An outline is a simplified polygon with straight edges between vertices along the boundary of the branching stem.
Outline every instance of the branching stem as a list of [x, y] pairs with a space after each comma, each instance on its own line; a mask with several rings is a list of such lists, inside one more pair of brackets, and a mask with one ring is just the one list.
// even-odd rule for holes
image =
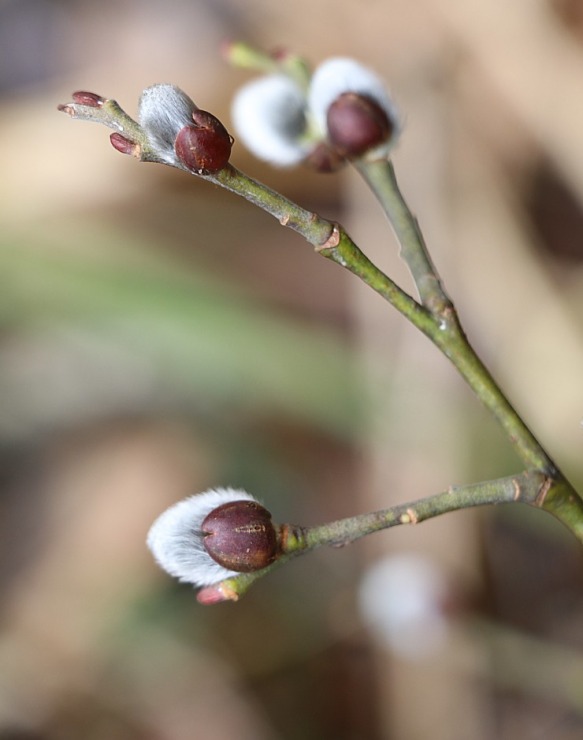
[[[500, 423], [513, 447], [530, 472], [514, 478], [484, 483], [431, 497], [409, 507], [413, 513], [411, 520], [419, 521], [444, 512], [468, 506], [512, 500], [515, 482], [520, 480], [518, 500], [526, 500], [554, 514], [583, 542], [583, 500], [562, 474], [505, 396], [466, 338], [453, 305], [446, 293], [430, 257], [417, 221], [401, 194], [391, 162], [386, 160], [370, 161], [362, 160], [355, 165], [380, 201], [401, 243], [401, 254], [409, 266], [419, 294], [419, 302], [402, 289], [367, 258], [341, 226], [301, 207], [228, 164], [223, 170], [202, 177], [239, 195], [269, 213], [283, 225], [296, 231], [315, 247], [317, 252], [353, 273], [389, 302], [430, 339], [453, 364], [478, 397]], [[161, 162], [160, 157], [146, 132], [113, 101], [88, 93], [77, 93], [73, 102], [58, 107], [73, 118], [103, 123], [123, 137], [122, 150], [133, 155], [142, 161]], [[406, 522], [407, 509], [395, 508], [308, 530], [302, 548], [354, 539], [368, 533]], [[189, 172], [188, 168], [178, 160], [172, 165]], [[533, 486], [537, 495], [532, 499]]]
[[251, 573], [245, 573], [221, 583], [229, 600], [236, 600], [247, 591], [254, 581], [279, 567], [291, 558], [323, 546], [344, 546], [370, 534], [400, 525], [414, 525], [446, 513], [479, 506], [513, 503], [522, 503], [540, 508], [544, 501], [544, 494], [551, 481], [541, 472], [533, 471], [495, 480], [464, 486], [454, 487], [423, 499], [394, 506], [381, 510], [306, 528], [287, 525], [282, 526], [282, 554], [273, 564], [262, 570]]

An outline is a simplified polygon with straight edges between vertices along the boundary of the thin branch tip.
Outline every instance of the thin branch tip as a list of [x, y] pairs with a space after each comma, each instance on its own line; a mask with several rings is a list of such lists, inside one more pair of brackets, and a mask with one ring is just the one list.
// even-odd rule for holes
[[58, 105], [57, 106], [57, 110], [66, 114], [73, 117], [74, 111], [70, 104], [60, 104]]

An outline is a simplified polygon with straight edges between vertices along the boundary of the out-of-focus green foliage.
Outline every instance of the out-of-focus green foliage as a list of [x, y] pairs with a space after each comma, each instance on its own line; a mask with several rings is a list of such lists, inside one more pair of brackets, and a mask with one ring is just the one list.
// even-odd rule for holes
[[[0, 242], [0, 268], [3, 286], [0, 296], [0, 321], [4, 332], [38, 340], [49, 334], [51, 352], [89, 352], [103, 375], [121, 378], [132, 389], [132, 372], [160, 401], [194, 407], [211, 405], [223, 409], [264, 414], [280, 413], [342, 436], [353, 436], [359, 429], [363, 406], [362, 388], [350, 346], [330, 329], [296, 322], [257, 303], [237, 285], [218, 280], [202, 270], [193, 271], [164, 256], [159, 245], [136, 243], [136, 236], [84, 222], [83, 228], [71, 224], [60, 232], [60, 244], [54, 244], [55, 231], [48, 240], [40, 231], [2, 235]], [[51, 375], [38, 366], [32, 379], [43, 386], [29, 389], [37, 396], [51, 393]], [[8, 392], [12, 387], [4, 364], [0, 363], [0, 381]], [[13, 411], [19, 389], [12, 389], [10, 404]], [[26, 395], [21, 383], [19, 393]]]

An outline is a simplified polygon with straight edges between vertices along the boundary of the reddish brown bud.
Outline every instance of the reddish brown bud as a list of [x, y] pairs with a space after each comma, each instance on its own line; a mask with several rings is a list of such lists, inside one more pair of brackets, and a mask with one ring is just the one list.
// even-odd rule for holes
[[119, 133], [115, 132], [110, 135], [110, 142], [115, 149], [121, 153], [134, 156], [138, 158], [140, 157], [140, 146], [135, 142], [127, 138]]
[[179, 159], [188, 169], [197, 174], [204, 175], [218, 172], [226, 166], [230, 157], [233, 140], [221, 122], [213, 115], [205, 111], [197, 109], [192, 114], [194, 124], [183, 127], [179, 132], [174, 143], [175, 152]]
[[346, 164], [346, 159], [338, 151], [334, 149], [326, 142], [319, 142], [306, 158], [303, 162], [312, 169], [320, 173], [332, 173], [338, 171], [342, 166]]
[[227, 569], [239, 572], [249, 572], [262, 569], [274, 561], [277, 555], [278, 543], [276, 531], [271, 519], [271, 514], [262, 506], [254, 501], [242, 500], [226, 503], [216, 508], [208, 514], [201, 526], [206, 550], [215, 561]]
[[75, 103], [91, 107], [97, 108], [102, 106], [105, 101], [104, 98], [94, 93], [85, 91], [77, 91], [72, 94], [72, 98]]
[[349, 158], [359, 157], [370, 150], [389, 140], [394, 132], [394, 123], [380, 105], [372, 99], [365, 96], [349, 92], [341, 95], [330, 105], [327, 115], [328, 138], [339, 153]]

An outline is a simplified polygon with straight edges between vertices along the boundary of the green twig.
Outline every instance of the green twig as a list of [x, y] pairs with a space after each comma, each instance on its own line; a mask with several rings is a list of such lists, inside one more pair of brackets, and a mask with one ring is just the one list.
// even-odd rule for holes
[[[478, 397], [500, 423], [520, 458], [531, 469], [542, 471], [551, 478], [540, 505], [565, 523], [583, 542], [583, 500], [560, 472], [548, 454], [513, 407], [471, 346], [462, 328], [453, 305], [444, 292], [434, 267], [429, 258], [416, 220], [403, 200], [401, 208], [397, 206], [402, 197], [398, 188], [394, 191], [391, 206], [399, 215], [399, 233], [403, 243], [403, 255], [407, 255], [408, 263], [414, 266], [416, 280], [427, 305], [421, 305], [398, 286], [367, 258], [342, 227], [306, 210], [228, 165], [224, 170], [208, 178], [245, 198], [277, 218], [281, 224], [295, 230], [314, 246], [319, 253], [352, 272], [387, 300], [429, 338], [451, 361]], [[389, 181], [397, 184], [391, 167], [392, 176]]]
[[206, 178], [239, 195], [268, 213], [278, 220], [280, 224], [297, 232], [313, 245], [318, 253], [352, 272], [380, 294], [419, 328], [426, 333], [431, 330], [431, 326], [434, 322], [426, 310], [369, 260], [341, 226], [299, 206], [283, 196], [228, 164], [223, 170]]
[[451, 306], [451, 302], [445, 291], [431, 258], [418, 222], [402, 195], [398, 185], [395, 172], [391, 161], [386, 159], [370, 160], [364, 158], [353, 163], [363, 177], [380, 202], [397, 237], [401, 247], [401, 255], [408, 266], [417, 287], [422, 304], [428, 308], [434, 315], [441, 315]]
[[526, 472], [519, 475], [478, 483], [466, 486], [453, 487], [445, 491], [411, 503], [407, 503], [391, 507], [377, 512], [368, 513], [308, 529], [305, 533], [307, 548], [325, 545], [344, 545], [369, 534], [395, 526], [406, 524], [417, 524], [445, 513], [478, 506], [506, 503], [526, 503], [537, 507], [537, 499], [547, 483], [546, 477], [540, 472]]
[[559, 470], [547, 452], [506, 397], [467, 339], [460, 322], [455, 307], [445, 291], [438, 273], [429, 255], [418, 221], [409, 208], [399, 188], [391, 160], [368, 161], [364, 159], [354, 163], [357, 169], [376, 195], [397, 235], [401, 246], [401, 255], [409, 267], [419, 293], [421, 301], [435, 321], [425, 322], [422, 329], [434, 343], [450, 360], [478, 397], [502, 426], [510, 442], [521, 459], [528, 467], [546, 472], [552, 481], [546, 494], [544, 508], [551, 512], [567, 525], [583, 542], [583, 500]]
[[544, 500], [544, 493], [550, 483], [544, 474], [535, 471], [465, 486], [453, 487], [445, 491], [423, 499], [401, 504], [381, 510], [310, 527], [283, 526], [282, 554], [273, 564], [259, 571], [239, 575], [222, 582], [221, 591], [227, 600], [236, 600], [247, 591], [255, 581], [279, 567], [292, 558], [324, 546], [343, 546], [376, 532], [400, 525], [414, 525], [446, 513], [479, 506], [513, 503], [523, 503], [539, 508]]
[[[397, 184], [391, 162], [378, 161], [358, 165], [384, 207], [401, 242], [402, 254], [410, 268], [420, 294], [421, 304], [404, 291], [368, 259], [342, 227], [301, 207], [229, 165], [220, 171], [202, 177], [243, 197], [272, 215], [282, 225], [297, 231], [322, 255], [352, 272], [389, 302], [434, 342], [455, 366], [479, 398], [501, 424], [517, 453], [528, 467], [540, 471], [548, 477], [547, 484], [539, 494], [538, 505], [554, 514], [583, 541], [583, 500], [558, 470], [550, 457], [506, 398], [467, 340], [450, 299], [446, 295], [430, 258], [417, 221], [405, 202]], [[101, 99], [97, 107], [89, 94], [81, 94], [76, 101], [58, 107], [73, 118], [99, 122], [113, 129], [136, 145], [126, 150], [142, 161], [159, 162], [159, 157], [143, 129], [121, 109], [115, 101]], [[179, 161], [175, 166], [189, 172]]]
[[470, 386], [476, 395], [500, 423], [522, 461], [530, 468], [545, 470], [554, 476], [557, 467], [505, 396], [488, 370], [472, 348], [463, 330], [454, 305], [446, 293], [438, 273], [430, 257], [417, 219], [409, 208], [400, 190], [392, 162], [385, 159], [370, 161], [363, 159], [355, 162], [355, 166], [376, 195], [396, 233], [401, 246], [401, 255], [409, 267], [423, 304], [434, 320], [424, 322], [422, 329], [438, 348], [447, 356]]

